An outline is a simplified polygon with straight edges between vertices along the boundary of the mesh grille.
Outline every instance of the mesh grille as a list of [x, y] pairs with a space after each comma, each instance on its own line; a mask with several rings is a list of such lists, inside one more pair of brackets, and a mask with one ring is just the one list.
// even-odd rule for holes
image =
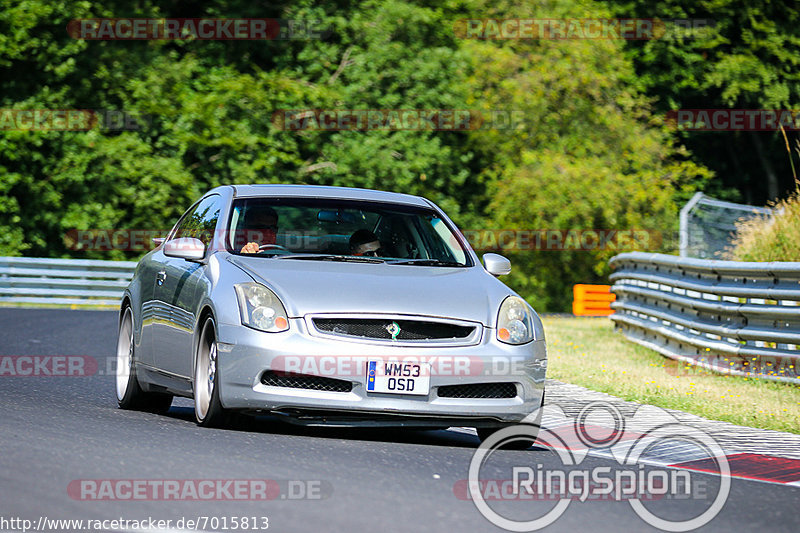
[[487, 383], [460, 385], [442, 386], [438, 388], [438, 397], [461, 398], [513, 398], [517, 396], [517, 391], [515, 383], [502, 382], [497, 383]]
[[468, 338], [474, 331], [475, 327], [439, 322], [431, 322], [416, 320], [363, 319], [333, 318], [316, 318], [312, 320], [316, 328], [320, 331], [331, 334], [376, 339], [392, 340], [391, 326], [395, 324], [401, 329], [394, 339], [399, 340], [454, 339], [461, 339]]
[[261, 383], [268, 386], [282, 387], [313, 390], [331, 392], [350, 392], [352, 389], [352, 383], [348, 381], [324, 377], [307, 375], [276, 373], [272, 371], [267, 371], [262, 376]]

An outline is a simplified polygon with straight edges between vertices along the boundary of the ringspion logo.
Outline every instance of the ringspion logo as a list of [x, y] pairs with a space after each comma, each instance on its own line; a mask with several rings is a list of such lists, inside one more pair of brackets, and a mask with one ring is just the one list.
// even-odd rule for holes
[[[535, 411], [520, 424], [498, 430], [482, 442], [471, 460], [467, 479], [456, 482], [453, 489], [455, 497], [471, 499], [480, 513], [492, 524], [509, 531], [536, 531], [551, 525], [562, 516], [573, 501], [609, 500], [627, 502], [642, 520], [653, 527], [672, 532], [691, 531], [708, 523], [719, 513], [727, 500], [731, 486], [730, 466], [723, 449], [710, 435], [680, 421], [667, 411], [649, 405], [639, 406], [632, 417], [625, 417], [613, 403], [596, 401], [585, 405], [571, 423], [541, 427], [542, 410]], [[691, 491], [699, 487], [689, 471], [654, 465], [644, 469], [649, 454], [663, 446], [680, 446], [716, 463], [721, 478], [714, 496], [710, 490]], [[539, 454], [521, 454], [511, 468], [491, 463], [492, 454], [515, 441], [529, 442], [533, 439], [553, 450], [561, 464], [540, 463]], [[687, 517], [674, 513], [668, 518], [659, 517], [644, 503], [665, 498], [683, 500], [690, 498], [709, 500], [710, 505], [686, 508]], [[557, 501], [543, 512], [543, 507], [528, 505], [512, 513], [509, 507], [493, 508], [486, 502], [499, 500], [528, 502], [532, 500]], [[602, 450], [617, 462], [616, 467], [582, 465], [590, 450]], [[558, 405], [549, 404], [543, 408], [546, 417], [552, 420], [571, 420]], [[507, 478], [497, 479], [498, 471], [509, 470]], [[491, 477], [483, 477], [482, 471], [490, 473]], [[602, 426], [595, 425], [598, 420], [604, 421]]]

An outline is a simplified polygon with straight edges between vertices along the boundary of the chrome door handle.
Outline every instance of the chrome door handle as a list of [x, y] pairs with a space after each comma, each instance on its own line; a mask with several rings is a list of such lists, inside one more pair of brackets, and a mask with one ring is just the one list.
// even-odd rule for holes
[[156, 281], [159, 286], [163, 285], [163, 284], [166, 279], [166, 273], [165, 271], [162, 271], [158, 272], [156, 277]]

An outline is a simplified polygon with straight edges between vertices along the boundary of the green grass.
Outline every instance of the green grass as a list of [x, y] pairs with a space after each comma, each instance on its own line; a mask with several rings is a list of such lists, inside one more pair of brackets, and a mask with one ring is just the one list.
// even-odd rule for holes
[[800, 434], [800, 387], [758, 379], [714, 374], [681, 364], [629, 341], [620, 333], [614, 332], [612, 322], [607, 318], [579, 318], [543, 317], [548, 347], [548, 377], [614, 395], [627, 400], [680, 410], [708, 418], [756, 428], [771, 429]]

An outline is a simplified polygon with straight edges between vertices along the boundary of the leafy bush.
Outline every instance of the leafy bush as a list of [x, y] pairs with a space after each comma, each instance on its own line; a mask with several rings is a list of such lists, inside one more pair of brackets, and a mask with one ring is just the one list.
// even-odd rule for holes
[[732, 247], [728, 254], [730, 259], [741, 261], [800, 261], [800, 190], [790, 197], [773, 204], [775, 215], [770, 217], [760, 216], [737, 223], [737, 233], [732, 243]]

